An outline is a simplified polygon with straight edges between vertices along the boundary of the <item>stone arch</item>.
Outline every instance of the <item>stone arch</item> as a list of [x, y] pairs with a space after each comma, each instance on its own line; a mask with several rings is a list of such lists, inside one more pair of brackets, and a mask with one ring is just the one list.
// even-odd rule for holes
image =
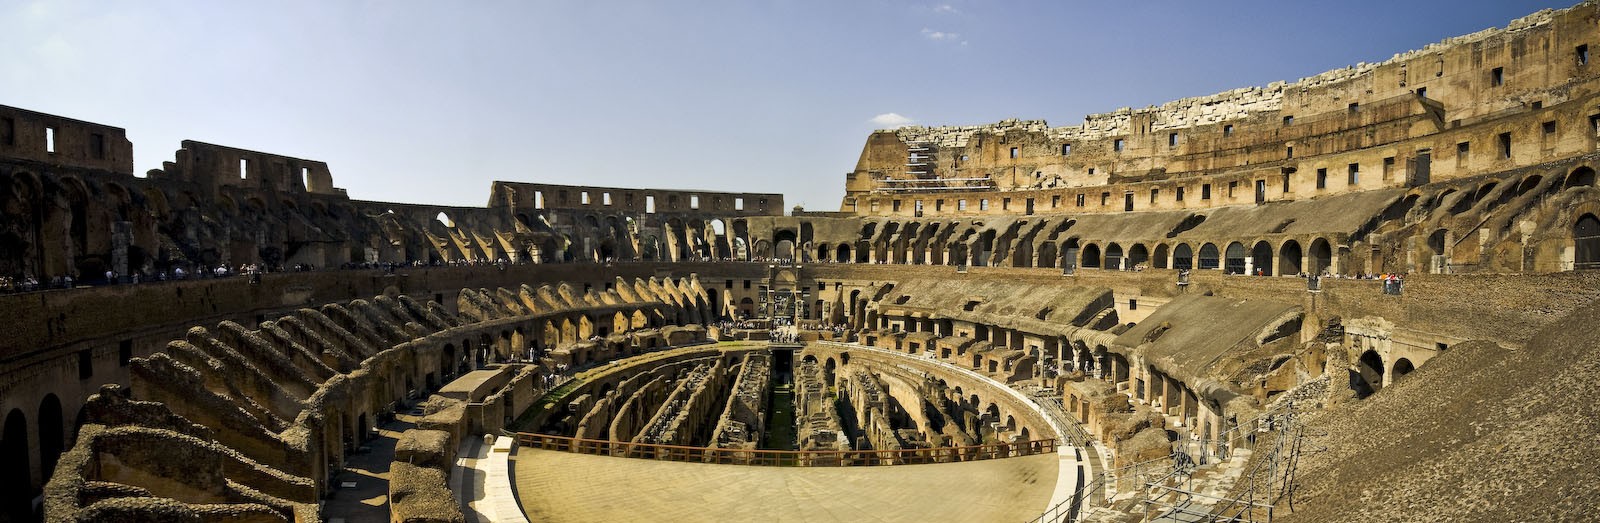
[[1274, 275], [1274, 269], [1272, 261], [1273, 251], [1272, 246], [1267, 242], [1263, 240], [1257, 242], [1253, 247], [1251, 253], [1252, 264], [1254, 269], [1254, 274], [1269, 276]]
[[1236, 241], [1229, 244], [1224, 252], [1225, 258], [1224, 266], [1225, 274], [1245, 274], [1245, 262], [1247, 254], [1246, 250], [1242, 243]]
[[1408, 358], [1399, 358], [1394, 363], [1390, 372], [1391, 378], [1391, 382], [1398, 380], [1415, 370], [1414, 364]]
[[463, 371], [465, 365], [458, 356], [454, 344], [446, 343], [442, 350], [442, 355], [440, 367], [440, 373], [447, 380], [459, 372]]
[[53, 472], [60, 455], [64, 451], [65, 439], [64, 422], [61, 402], [54, 393], [46, 395], [42, 401], [38, 411], [38, 445], [41, 482], [47, 481]]
[[145, 199], [145, 207], [153, 216], [159, 220], [165, 220], [171, 214], [171, 209], [165, 194], [155, 187], [147, 187], [141, 192]]
[[1600, 220], [1593, 213], [1585, 213], [1573, 224], [1574, 250], [1574, 269], [1593, 269], [1600, 268]]
[[1307, 273], [1314, 275], [1320, 275], [1330, 271], [1332, 266], [1332, 252], [1331, 245], [1327, 239], [1323, 238], [1317, 238], [1312, 241], [1309, 251]]
[[97, 275], [104, 270], [98, 263], [86, 263], [85, 255], [89, 252], [89, 206], [88, 189], [83, 182], [74, 177], [63, 177], [56, 181], [58, 195], [65, 201], [66, 205], [64, 209], [51, 205], [47, 207], [46, 224], [47, 231], [64, 231], [66, 235], [62, 242], [50, 242], [56, 245], [68, 247], [70, 256], [76, 257], [62, 260], [63, 267], [48, 267], [44, 269], [52, 274], [71, 274], [75, 276]]
[[1173, 249], [1172, 269], [1185, 270], [1193, 269], [1195, 266], [1193, 251], [1190, 246], [1184, 243], [1179, 243]]
[[1151, 266], [1155, 268], [1162, 269], [1168, 268], [1168, 260], [1170, 253], [1170, 248], [1165, 244], [1159, 244], [1155, 247], [1151, 262]]
[[1356, 369], [1358, 382], [1353, 384], [1359, 396], [1364, 397], [1380, 390], [1383, 386], [1383, 380], [1386, 367], [1380, 354], [1375, 350], [1367, 350], [1361, 354], [1357, 362]]
[[33, 520], [31, 502], [34, 483], [31, 474], [31, 462], [29, 454], [28, 430], [26, 418], [21, 409], [13, 409], [6, 416], [3, 434], [0, 438], [0, 477], [3, 477], [6, 488], [0, 490], [0, 514], [5, 514], [11, 521], [29, 521]]
[[1481, 186], [1474, 194], [1472, 199], [1475, 204], [1482, 201], [1494, 190], [1498, 187], [1498, 182], [1490, 182]]
[[1118, 244], [1113, 242], [1108, 245], [1105, 250], [1103, 268], [1111, 270], [1119, 270], [1124, 269], [1124, 260], [1125, 256], [1123, 248]]
[[1303, 272], [1302, 261], [1303, 255], [1303, 251], [1300, 245], [1297, 241], [1291, 239], [1286, 241], [1279, 247], [1279, 258], [1277, 270], [1279, 275], [1294, 275]]
[[629, 330], [631, 325], [631, 320], [627, 314], [621, 311], [618, 311], [613, 314], [611, 323], [612, 329], [612, 333], [621, 333]]
[[849, 263], [855, 261], [852, 257], [851, 246], [846, 243], [840, 243], [836, 248], [836, 254], [834, 260], [839, 263]]
[[1427, 244], [1432, 255], [1437, 256], [1445, 255], [1448, 231], [1444, 228], [1440, 228], [1431, 233], [1427, 240]]
[[[547, 263], [555, 263], [562, 260], [561, 247], [557, 239], [552, 236], [545, 239], [540, 246], [540, 253], [541, 261]], [[650, 245], [649, 252], [654, 255], [653, 241]]]
[[1126, 264], [1127, 268], [1132, 269], [1142, 265], [1147, 265], [1149, 261], [1149, 253], [1147, 247], [1142, 244], [1134, 244], [1128, 251]]
[[1055, 242], [1048, 241], [1041, 244], [1037, 250], [1037, 262], [1035, 265], [1040, 268], [1056, 268], [1056, 259], [1059, 255]]
[[1476, 190], [1457, 193], [1455, 199], [1449, 209], [1449, 214], [1460, 214], [1472, 208], [1480, 192]]
[[1093, 243], [1088, 243], [1082, 248], [1079, 266], [1085, 268], [1101, 268], [1101, 250], [1099, 246]]
[[1197, 268], [1204, 270], [1221, 269], [1221, 254], [1218, 248], [1212, 243], [1209, 242], [1202, 245], [1199, 251]]
[[1579, 187], [1591, 187], [1595, 185], [1595, 171], [1592, 167], [1586, 166], [1580, 166], [1568, 174], [1563, 184], [1563, 189], [1569, 189]]
[[[39, 231], [17, 231], [21, 234], [0, 234], [0, 275], [9, 276], [30, 275], [44, 277], [39, 272], [41, 268], [37, 265], [40, 261], [37, 255], [43, 238], [39, 237]], [[38, 181], [31, 173], [20, 171], [12, 173], [8, 187], [0, 187], [0, 208], [20, 216], [35, 216], [42, 203]]]
[[998, 257], [995, 251], [997, 232], [993, 229], [988, 229], [979, 234], [977, 239], [973, 244], [973, 265], [982, 266], [989, 266], [993, 265], [992, 260]]
[[1539, 186], [1543, 180], [1541, 175], [1530, 175], [1522, 180], [1518, 185], [1514, 195], [1521, 196], [1531, 191]]
[[[1013, 267], [1029, 267], [1033, 266], [1034, 250], [1034, 246], [1032, 242], [1028, 241], [1017, 241], [1013, 251], [1010, 256]], [[1007, 240], [1008, 244], [1011, 241]]]
[[570, 317], [565, 317], [560, 321], [559, 336], [559, 343], [568, 343], [573, 342], [579, 339], [577, 325]]
[[967, 258], [968, 248], [966, 244], [958, 241], [950, 244], [948, 248], [948, 264], [953, 265], [964, 265], [968, 262]]

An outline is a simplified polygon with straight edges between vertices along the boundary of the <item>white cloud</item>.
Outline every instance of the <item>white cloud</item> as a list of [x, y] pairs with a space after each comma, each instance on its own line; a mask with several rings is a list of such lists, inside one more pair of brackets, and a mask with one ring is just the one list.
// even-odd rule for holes
[[949, 4], [940, 4], [933, 7], [933, 12], [937, 14], [961, 14], [961, 11]]
[[938, 41], [954, 41], [960, 38], [960, 33], [937, 31], [925, 27], [921, 31], [922, 36], [931, 40]]
[[892, 112], [877, 115], [870, 119], [869, 122], [881, 128], [894, 128], [906, 126], [914, 122], [916, 120]]

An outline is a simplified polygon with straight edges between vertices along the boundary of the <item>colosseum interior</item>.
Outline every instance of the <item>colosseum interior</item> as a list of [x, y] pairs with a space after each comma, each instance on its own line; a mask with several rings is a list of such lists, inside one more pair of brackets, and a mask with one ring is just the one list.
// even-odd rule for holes
[[969, 127], [904, 127], [868, 135], [838, 211], [786, 210], [783, 195], [495, 182], [482, 208], [352, 200], [324, 162], [186, 139], [160, 168], [136, 175], [123, 128], [0, 106], [0, 315], [10, 319], [0, 338], [1, 521], [378, 521], [409, 522], [663, 520], [1105, 521], [1576, 521], [1600, 509], [1600, 408], [1600, 337], [1587, 319], [1600, 314], [1600, 75], [1589, 48], [1600, 45], [1600, 6], [1588, 2], [1318, 76], [1089, 116], [1078, 126], [1014, 120]]

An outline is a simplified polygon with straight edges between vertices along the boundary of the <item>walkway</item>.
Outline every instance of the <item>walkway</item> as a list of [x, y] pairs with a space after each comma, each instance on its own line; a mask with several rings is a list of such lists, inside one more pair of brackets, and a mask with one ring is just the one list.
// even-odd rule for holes
[[483, 437], [467, 437], [463, 443], [450, 477], [451, 490], [456, 494], [462, 511], [468, 522], [487, 523], [524, 523], [528, 521], [517, 502], [509, 473], [510, 455], [514, 438], [497, 437], [494, 444], [486, 444]]
[[389, 520], [388, 492], [389, 488], [388, 475], [397, 441], [404, 431], [413, 427], [416, 417], [405, 414], [397, 414], [396, 419], [382, 426], [377, 437], [364, 443], [360, 449], [346, 458], [346, 469], [337, 475], [323, 509], [323, 515], [329, 523], [384, 521]]

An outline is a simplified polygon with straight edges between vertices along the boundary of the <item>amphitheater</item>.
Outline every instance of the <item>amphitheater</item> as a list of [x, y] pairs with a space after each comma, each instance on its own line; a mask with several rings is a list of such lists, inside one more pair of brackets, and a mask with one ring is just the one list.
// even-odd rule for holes
[[1088, 116], [1079, 126], [1007, 119], [991, 125], [886, 129], [868, 135], [838, 211], [787, 210], [780, 194], [494, 182], [482, 208], [352, 200], [323, 162], [186, 140], [161, 168], [134, 175], [131, 144], [121, 128], [0, 105], [0, 305], [1, 521], [730, 521], [1578, 521], [1600, 510], [1599, 336], [1590, 320], [1600, 315], [1600, 75], [1589, 48], [1600, 43], [1600, 6], [1587, 3], [1313, 77]]

